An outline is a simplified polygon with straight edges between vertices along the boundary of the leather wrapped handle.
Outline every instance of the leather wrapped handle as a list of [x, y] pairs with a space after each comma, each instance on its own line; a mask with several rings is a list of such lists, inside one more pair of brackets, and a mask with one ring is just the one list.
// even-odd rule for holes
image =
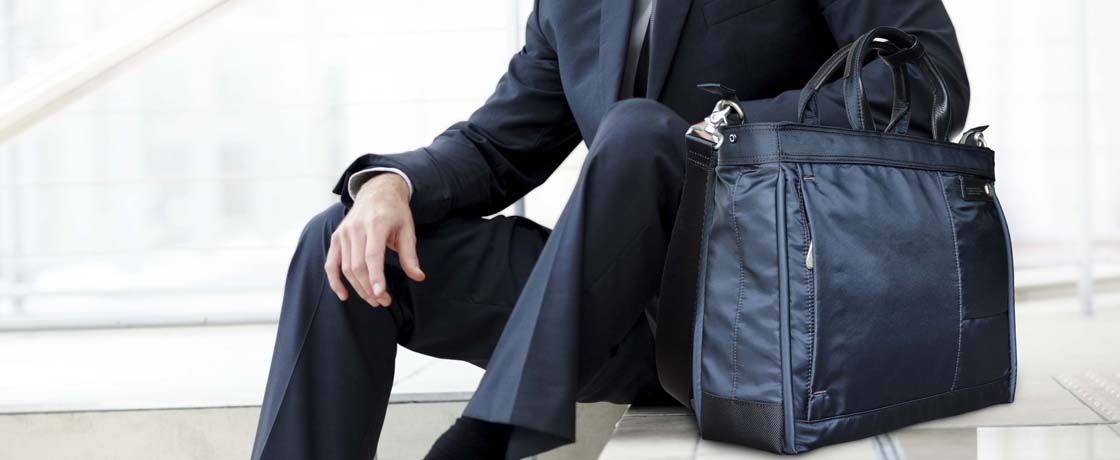
[[853, 129], [877, 131], [878, 127], [872, 117], [863, 82], [863, 65], [873, 50], [878, 52], [878, 57], [884, 60], [892, 70], [894, 89], [894, 99], [891, 120], [884, 131], [903, 134], [908, 130], [910, 101], [908, 78], [906, 72], [908, 65], [914, 65], [930, 88], [933, 100], [931, 118], [933, 139], [947, 142], [951, 120], [947, 84], [919, 41], [912, 35], [894, 27], [878, 27], [866, 33], [850, 44], [842, 48], [827, 61], [802, 91], [799, 109], [799, 117], [803, 123], [817, 124], [815, 97], [821, 86], [843, 65], [845, 70], [843, 81], [844, 104], [849, 124]]
[[877, 27], [866, 33], [854, 42], [846, 64], [844, 87], [845, 106], [850, 125], [856, 130], [877, 130], [865, 94], [862, 76], [864, 58], [867, 54], [866, 49], [877, 40], [883, 40], [900, 48], [901, 52], [885, 55], [879, 54], [888, 64], [903, 67], [908, 63], [914, 64], [929, 87], [933, 98], [931, 118], [933, 139], [941, 141], [947, 141], [951, 121], [947, 85], [944, 79], [916, 37], [899, 29], [892, 27]]
[[[841, 48], [823, 64], [817, 72], [809, 81], [800, 95], [798, 109], [798, 119], [800, 123], [819, 124], [817, 101], [817, 95], [820, 89], [838, 70], [842, 69], [851, 51], [853, 44], [848, 44]], [[910, 103], [910, 91], [904, 67], [896, 62], [887, 62], [892, 75], [894, 105], [892, 109], [891, 121], [886, 131], [904, 134], [908, 128]], [[881, 56], [892, 55], [901, 51], [898, 47], [888, 42], [871, 42], [866, 53], [877, 50]]]

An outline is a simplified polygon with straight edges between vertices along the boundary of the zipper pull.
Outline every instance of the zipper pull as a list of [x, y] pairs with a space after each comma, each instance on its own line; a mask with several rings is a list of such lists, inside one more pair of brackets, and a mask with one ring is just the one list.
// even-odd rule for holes
[[805, 260], [805, 265], [807, 269], [812, 270], [814, 269], [814, 247], [813, 245], [814, 241], [810, 240], [808, 249]]

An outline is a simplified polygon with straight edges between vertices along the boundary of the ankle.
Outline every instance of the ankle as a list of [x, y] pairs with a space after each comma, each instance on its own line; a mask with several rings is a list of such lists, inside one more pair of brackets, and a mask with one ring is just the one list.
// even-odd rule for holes
[[460, 417], [435, 443], [425, 459], [430, 460], [457, 460], [498, 459], [504, 458], [512, 430], [510, 425], [489, 422], [468, 417]]

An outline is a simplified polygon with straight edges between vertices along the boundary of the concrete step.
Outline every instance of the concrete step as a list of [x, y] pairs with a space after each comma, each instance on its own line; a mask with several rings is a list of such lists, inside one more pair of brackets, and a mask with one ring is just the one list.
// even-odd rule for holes
[[[143, 459], [194, 460], [248, 459], [250, 454], [260, 407], [235, 407], [34, 413], [0, 415], [0, 459], [105, 459], [122, 460]], [[377, 458], [384, 460], [412, 460], [422, 458], [436, 438], [459, 416], [466, 404], [463, 400], [437, 401], [436, 395], [423, 395], [429, 402], [398, 402], [390, 404]], [[541, 455], [539, 459], [585, 459], [597, 457], [626, 407], [610, 404], [580, 404], [577, 417], [578, 443]]]
[[[247, 459], [255, 432], [275, 334], [276, 324], [259, 325], [42, 331], [13, 331], [0, 333], [0, 459]], [[396, 377], [380, 448], [380, 459], [417, 459], [458, 416], [481, 378], [482, 370], [466, 363], [430, 358], [402, 348], [398, 350]], [[579, 443], [541, 457], [583, 459], [597, 456], [625, 407], [608, 404], [581, 405], [578, 412]]]
[[[277, 325], [257, 325], [0, 332], [0, 459], [47, 458], [246, 458], [253, 437]], [[417, 458], [459, 413], [483, 373], [479, 368], [459, 362], [436, 360], [400, 348], [391, 406], [382, 443], [382, 458]], [[1019, 336], [1021, 370], [1044, 369], [1056, 375], [1090, 368], [1116, 371], [1120, 297], [1111, 294], [1097, 297], [1101, 309], [1092, 319], [1079, 316], [1075, 302], [1064, 298], [1020, 303]], [[610, 404], [580, 407], [579, 444], [543, 458], [594, 458], [623, 409]], [[1084, 389], [1087, 398], [1102, 398], [1091, 380], [1069, 382]], [[1038, 280], [1020, 279], [1029, 287], [1047, 281], [1041, 275]]]

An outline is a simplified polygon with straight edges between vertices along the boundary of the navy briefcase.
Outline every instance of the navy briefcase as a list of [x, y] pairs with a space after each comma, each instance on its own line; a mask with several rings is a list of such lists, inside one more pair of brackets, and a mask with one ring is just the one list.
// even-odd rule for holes
[[[894, 28], [876, 28], [836, 53], [803, 89], [798, 108], [801, 122], [750, 123], [727, 88], [702, 84], [724, 96], [710, 118], [689, 130], [685, 186], [666, 262], [657, 321], [657, 363], [662, 384], [676, 399], [694, 410], [702, 437], [788, 454], [887, 432], [903, 426], [1013, 401], [1016, 373], [1011, 242], [994, 187], [994, 152], [983, 145], [982, 128], [965, 133], [959, 143], [949, 142], [949, 98], [944, 80], [915, 37]], [[895, 102], [890, 124], [880, 133], [870, 115], [861, 77], [863, 62], [874, 54], [886, 61], [894, 75]], [[815, 99], [818, 89], [841, 67], [850, 129], [820, 126]], [[933, 94], [932, 139], [909, 135], [908, 69], [917, 71]]]

